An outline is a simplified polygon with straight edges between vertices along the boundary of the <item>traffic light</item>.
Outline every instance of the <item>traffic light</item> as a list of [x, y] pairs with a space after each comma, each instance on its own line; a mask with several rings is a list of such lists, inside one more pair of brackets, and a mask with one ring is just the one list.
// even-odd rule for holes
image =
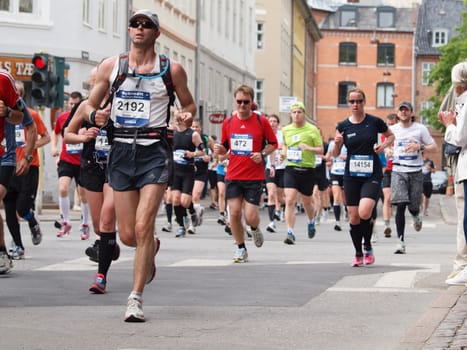
[[49, 58], [48, 54], [40, 53], [35, 53], [32, 59], [33, 69], [33, 73], [31, 77], [32, 83], [32, 89], [31, 93], [32, 97], [32, 106], [44, 106], [48, 105], [48, 92], [49, 76], [48, 72], [49, 62]]
[[67, 70], [71, 67], [65, 63], [65, 57], [54, 57], [54, 75], [57, 79], [57, 82], [54, 84], [56, 95], [53, 99], [52, 103], [52, 96], [50, 96], [51, 103], [53, 108], [59, 108], [63, 107], [64, 101], [64, 86], [69, 85], [69, 81], [65, 77], [65, 70]]
[[53, 108], [58, 108], [60, 107], [56, 107], [58, 96], [58, 92], [57, 90], [60, 78], [55, 72], [55, 69], [48, 71], [48, 91], [47, 106]]

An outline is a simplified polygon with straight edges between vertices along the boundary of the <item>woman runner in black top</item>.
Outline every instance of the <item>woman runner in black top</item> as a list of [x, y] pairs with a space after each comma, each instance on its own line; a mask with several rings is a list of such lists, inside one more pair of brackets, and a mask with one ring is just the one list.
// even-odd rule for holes
[[[351, 238], [356, 252], [352, 266], [370, 265], [374, 263], [374, 256], [371, 244], [371, 229], [370, 222], [373, 209], [377, 202], [381, 191], [382, 167], [378, 155], [388, 146], [392, 144], [394, 136], [383, 120], [364, 112], [365, 100], [365, 94], [361, 89], [355, 88], [348, 91], [347, 97], [352, 115], [337, 125], [335, 139], [335, 146], [333, 150], [333, 156], [337, 157], [340, 153], [342, 145], [345, 144], [348, 153], [346, 161], [344, 177], [344, 188], [349, 216]], [[387, 137], [383, 143], [378, 144], [378, 133], [381, 133]], [[364, 253], [362, 247], [362, 239], [364, 239]]]

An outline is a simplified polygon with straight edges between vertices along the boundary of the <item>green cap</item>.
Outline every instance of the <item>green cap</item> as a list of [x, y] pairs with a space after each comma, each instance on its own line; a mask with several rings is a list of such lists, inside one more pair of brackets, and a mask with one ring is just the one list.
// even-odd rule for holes
[[294, 109], [300, 108], [301, 109], [305, 112], [306, 111], [305, 106], [302, 102], [298, 101], [297, 101], [293, 103], [292, 103], [290, 107], [291, 112]]

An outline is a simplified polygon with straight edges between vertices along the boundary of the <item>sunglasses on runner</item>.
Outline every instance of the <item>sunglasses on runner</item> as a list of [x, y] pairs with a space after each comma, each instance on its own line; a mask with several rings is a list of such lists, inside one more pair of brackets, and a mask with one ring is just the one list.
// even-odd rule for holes
[[354, 104], [355, 103], [359, 104], [363, 103], [363, 99], [358, 99], [356, 100], [348, 100], [349, 105], [350, 104]]
[[129, 26], [132, 28], [137, 28], [141, 25], [144, 29], [153, 29], [155, 28], [154, 24], [150, 21], [133, 21], [129, 23]]
[[242, 104], [247, 105], [250, 103], [250, 100], [236, 100], [236, 103], [240, 105]]

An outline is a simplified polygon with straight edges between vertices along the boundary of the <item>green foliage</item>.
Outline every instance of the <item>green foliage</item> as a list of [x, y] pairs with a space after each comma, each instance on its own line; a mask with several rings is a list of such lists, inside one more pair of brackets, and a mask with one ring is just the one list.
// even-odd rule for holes
[[[466, 59], [467, 59], [467, 12], [462, 12], [462, 21], [460, 26], [456, 28], [456, 33], [447, 44], [439, 48], [440, 52], [441, 52], [440, 61], [432, 68], [428, 77], [430, 85], [434, 85], [436, 94], [429, 99], [434, 104], [430, 109], [426, 109], [421, 112], [427, 117], [428, 124], [439, 130], [443, 130], [444, 128], [438, 121], [437, 114], [442, 101], [444, 97], [451, 85], [451, 70], [454, 65]], [[465, 0], [463, 5], [467, 7], [467, 0]]]

